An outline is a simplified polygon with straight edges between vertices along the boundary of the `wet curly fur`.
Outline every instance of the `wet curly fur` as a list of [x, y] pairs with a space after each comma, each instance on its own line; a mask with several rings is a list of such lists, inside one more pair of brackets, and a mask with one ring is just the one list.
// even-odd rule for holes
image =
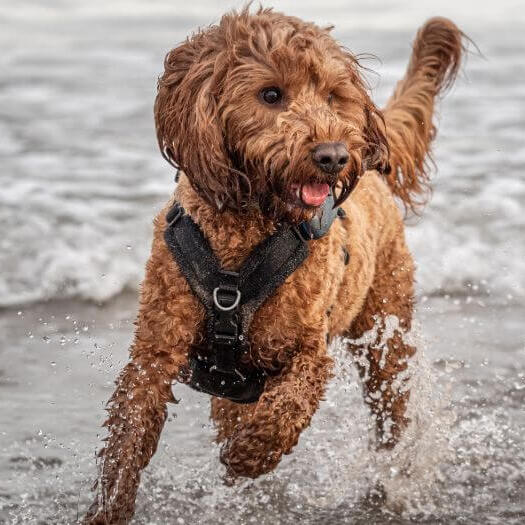
[[[183, 171], [174, 196], [200, 226], [225, 269], [237, 270], [255, 245], [274, 231], [278, 221], [295, 223], [312, 217], [316, 210], [289, 203], [290, 187], [327, 179], [312, 161], [311, 150], [317, 144], [336, 140], [346, 145], [350, 160], [332, 183], [347, 217], [336, 221], [326, 236], [310, 243], [309, 258], [256, 312], [249, 334], [252, 364], [272, 372], [259, 402], [243, 405], [212, 397], [211, 414], [217, 428], [217, 441], [222, 443], [221, 459], [230, 477], [256, 477], [275, 468], [283, 455], [291, 452], [319, 405], [331, 374], [332, 361], [327, 352], [327, 342], [337, 336], [348, 337], [363, 383], [365, 398], [377, 420], [378, 447], [393, 447], [407, 423], [405, 409], [409, 393], [397, 383], [415, 349], [404, 342], [403, 334], [410, 329], [413, 305], [413, 262], [405, 243], [403, 221], [394, 199], [415, 210], [425, 193], [430, 144], [435, 134], [432, 116], [437, 95], [452, 83], [459, 66], [462, 50], [462, 34], [451, 21], [437, 17], [428, 21], [417, 34], [409, 67], [383, 112], [370, 99], [357, 59], [337, 43], [326, 29], [264, 8], [251, 14], [248, 9], [224, 15], [219, 24], [200, 31], [167, 54], [154, 108], [159, 145], [165, 158]], [[108, 436], [100, 455], [100, 472], [96, 500], [85, 519], [86, 523], [127, 523], [132, 517], [141, 472], [154, 454], [167, 413], [166, 404], [174, 401], [171, 383], [186, 380], [188, 350], [203, 339], [204, 308], [192, 293], [165, 244], [163, 234], [168, 206], [155, 218], [153, 246], [141, 292], [140, 307], [130, 361], [121, 374], [108, 406]], [[269, 106], [260, 98], [260, 90], [277, 85], [285, 95], [277, 105]], [[387, 316], [397, 316], [398, 326], [384, 338]], [[375, 337], [361, 338], [375, 326]]]

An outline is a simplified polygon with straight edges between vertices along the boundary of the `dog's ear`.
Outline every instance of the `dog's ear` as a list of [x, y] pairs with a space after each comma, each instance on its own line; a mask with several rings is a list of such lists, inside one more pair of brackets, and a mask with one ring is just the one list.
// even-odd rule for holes
[[365, 126], [363, 132], [363, 136], [366, 144], [364, 149], [362, 158], [363, 166], [363, 172], [369, 170], [376, 170], [383, 174], [388, 173], [390, 169], [389, 164], [389, 148], [386, 133], [385, 122], [381, 112], [369, 99], [365, 105]]
[[158, 81], [158, 91], [154, 108], [157, 138], [163, 156], [173, 165], [183, 170], [196, 190], [209, 201], [220, 207], [238, 193], [239, 182], [232, 169], [225, 144], [225, 132], [221, 124], [220, 107], [221, 92], [228, 62], [224, 48], [217, 40], [218, 36], [209, 31], [195, 35], [167, 54], [164, 64], [165, 71]]
[[[389, 168], [389, 148], [386, 133], [385, 121], [381, 110], [374, 104], [369, 95], [366, 81], [362, 75], [363, 68], [356, 57], [347, 50], [341, 49], [341, 51], [352, 86], [357, 90], [362, 106], [364, 115], [364, 121], [362, 124], [362, 137], [365, 145], [361, 151], [362, 159], [362, 172], [369, 170], [377, 170], [382, 173], [388, 172]], [[353, 94], [350, 98], [355, 100], [356, 98]]]

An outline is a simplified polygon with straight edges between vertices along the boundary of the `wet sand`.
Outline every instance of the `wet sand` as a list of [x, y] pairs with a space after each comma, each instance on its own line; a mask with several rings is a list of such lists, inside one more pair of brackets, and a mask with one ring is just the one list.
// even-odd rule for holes
[[[492, 303], [487, 297], [435, 298], [420, 300], [417, 332], [428, 363], [426, 384], [415, 388], [418, 430], [411, 439], [420, 442], [407, 448], [414, 470], [410, 483], [389, 472], [394, 504], [377, 509], [364, 502], [365, 491], [395, 467], [397, 461], [381, 457], [368, 449], [369, 417], [360, 398], [359, 381], [343, 350], [335, 348], [337, 378], [330, 387], [328, 397], [294, 453], [285, 459], [275, 474], [231, 488], [223, 486], [217, 448], [212, 444], [213, 432], [207, 417], [208, 398], [180, 385], [173, 389], [181, 404], [172, 406], [159, 449], [143, 480], [135, 523], [288, 523], [294, 518], [306, 523], [408, 523], [411, 519], [419, 522], [520, 523], [525, 519], [525, 438], [522, 431], [525, 424], [525, 357], [524, 306]], [[136, 303], [135, 295], [122, 295], [105, 306], [69, 301], [34, 305], [27, 309], [0, 311], [0, 383], [0, 523], [73, 523], [86, 507], [90, 498], [89, 488], [95, 474], [95, 454], [102, 436], [103, 405], [112, 391], [114, 379], [127, 357], [127, 349], [132, 337]], [[395, 513], [395, 493], [412, 485], [413, 502], [403, 499], [403, 514]]]

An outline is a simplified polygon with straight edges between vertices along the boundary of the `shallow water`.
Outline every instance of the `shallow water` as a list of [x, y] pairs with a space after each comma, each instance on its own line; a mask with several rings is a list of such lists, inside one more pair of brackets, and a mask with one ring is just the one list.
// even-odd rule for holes
[[[451, 16], [476, 42], [486, 58], [470, 55], [463, 73], [442, 106], [436, 152], [439, 169], [432, 201], [420, 222], [408, 228], [408, 238], [418, 263], [419, 327], [414, 331], [421, 357], [411, 407], [414, 424], [392, 458], [372, 451], [369, 446], [370, 423], [353, 366], [342, 346], [332, 348], [338, 371], [321, 408], [292, 455], [285, 458], [275, 473], [231, 488], [224, 487], [205, 397], [177, 385], [175, 395], [182, 403], [173, 406], [157, 454], [145, 474], [138, 500], [135, 524], [288, 523], [295, 519], [305, 523], [523, 523], [525, 519], [525, 329], [525, 171], [525, 91], [525, 10], [511, 0], [494, 3], [375, 1], [349, 7], [347, 0], [274, 3], [288, 12], [323, 23], [336, 22], [335, 35], [356, 53], [372, 52], [384, 61], [367, 63], [381, 75], [369, 77], [377, 100], [384, 101], [404, 69], [415, 29], [431, 14]], [[136, 308], [136, 291], [150, 243], [152, 217], [173, 190], [173, 174], [156, 151], [151, 112], [163, 54], [196, 27], [216, 20], [225, 6], [206, 0], [193, 7], [181, 2], [24, 1], [0, 2], [0, 85], [0, 158], [2, 163], [0, 205], [0, 325], [0, 523], [72, 523], [86, 510], [95, 473], [95, 454], [102, 436], [103, 405], [112, 391], [113, 380], [126, 359]], [[366, 494], [380, 483], [386, 487], [387, 500], [377, 508], [366, 502]], [[102, 307], [78, 299], [111, 300]]]
[[[208, 398], [180, 385], [174, 388], [180, 405], [172, 405], [159, 449], [145, 475], [139, 495], [135, 523], [288, 523], [295, 518], [307, 523], [412, 523], [522, 523], [525, 518], [525, 438], [522, 431], [525, 424], [525, 338], [522, 325], [525, 307], [488, 304], [463, 299], [431, 299], [420, 306], [416, 336], [422, 357], [412, 395], [411, 415], [414, 423], [392, 458], [369, 449], [370, 418], [361, 399], [360, 384], [349, 356], [340, 345], [332, 348], [338, 367], [325, 400], [291, 457], [287, 456], [274, 474], [230, 488], [222, 484], [223, 473], [208, 416]], [[3, 315], [0, 326], [8, 344], [2, 351], [1, 391], [0, 412], [0, 523], [72, 523], [87, 506], [90, 496], [89, 487], [95, 475], [95, 454], [101, 435], [102, 406], [111, 393], [113, 379], [126, 358], [135, 303], [134, 297], [124, 296], [103, 309], [74, 302], [53, 303]], [[364, 498], [380, 481], [387, 489], [387, 502], [375, 508]]]

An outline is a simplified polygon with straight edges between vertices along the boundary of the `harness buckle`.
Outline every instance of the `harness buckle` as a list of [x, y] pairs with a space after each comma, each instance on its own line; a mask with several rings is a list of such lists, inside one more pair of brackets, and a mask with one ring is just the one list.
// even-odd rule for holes
[[223, 346], [233, 346], [237, 342], [238, 336], [237, 338], [238, 331], [236, 327], [230, 333], [220, 332], [216, 332], [212, 335], [216, 343]]
[[[218, 318], [216, 322], [214, 328], [211, 341], [214, 351], [213, 360], [218, 371], [230, 374], [234, 371], [237, 365], [237, 356], [239, 342], [238, 335], [238, 329], [237, 322], [233, 319], [229, 318], [223, 319]], [[231, 313], [224, 313], [223, 315], [230, 317]]]

